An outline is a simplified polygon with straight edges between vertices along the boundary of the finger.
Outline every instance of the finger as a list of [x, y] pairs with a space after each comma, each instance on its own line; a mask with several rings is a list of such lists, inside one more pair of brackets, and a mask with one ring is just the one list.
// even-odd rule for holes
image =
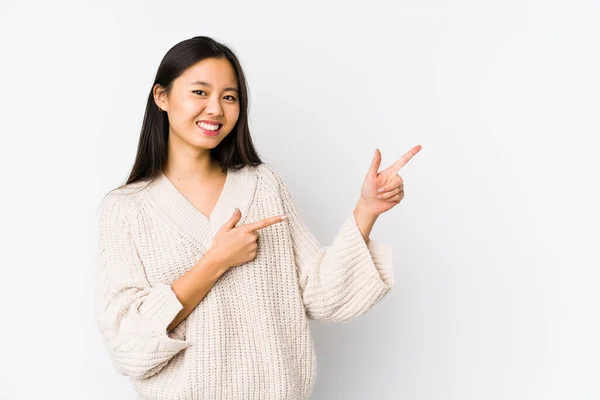
[[240, 210], [236, 207], [231, 217], [222, 225], [221, 229], [223, 229], [226, 231], [233, 229], [237, 223], [241, 218], [241, 214]]
[[402, 192], [401, 194], [394, 196], [386, 201], [393, 203], [400, 203], [400, 202], [402, 199]]
[[380, 152], [379, 149], [376, 149], [372, 162], [371, 166], [369, 170], [369, 174], [376, 176], [380, 166], [382, 157]]
[[395, 201], [399, 203], [400, 203], [400, 202], [405, 196], [405, 192], [403, 191], [395, 197]]
[[282, 221], [286, 219], [287, 217], [283, 215], [279, 215], [281, 216], [275, 216], [264, 219], [263, 220], [248, 224], [244, 225], [247, 230], [250, 231], [255, 231], [269, 226]]
[[378, 188], [378, 193], [383, 193], [388, 192], [395, 189], [399, 187], [403, 189], [403, 180], [400, 176], [396, 175], [394, 175], [394, 177], [392, 181]]
[[401, 192], [401, 189], [400, 188], [396, 188], [392, 190], [385, 193], [382, 193], [377, 196], [378, 199], [387, 200], [397, 195]]
[[410, 159], [420, 151], [422, 147], [421, 145], [417, 145], [410, 150], [405, 154], [397, 161], [395, 162], [391, 168], [393, 171], [393, 173], [397, 173]]

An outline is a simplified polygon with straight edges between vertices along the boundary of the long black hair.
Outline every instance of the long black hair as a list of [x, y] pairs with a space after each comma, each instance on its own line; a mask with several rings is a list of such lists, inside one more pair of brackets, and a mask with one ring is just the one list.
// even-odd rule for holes
[[239, 117], [231, 133], [226, 136], [217, 146], [210, 151], [211, 158], [219, 163], [223, 173], [230, 169], [238, 170], [247, 165], [255, 166], [263, 163], [253, 145], [248, 124], [248, 90], [244, 72], [237, 57], [229, 47], [206, 36], [197, 36], [178, 43], [165, 54], [159, 66], [148, 97], [145, 111], [134, 165], [124, 186], [140, 181], [153, 181], [166, 167], [168, 152], [169, 121], [167, 113], [160, 110], [154, 99], [153, 92], [154, 85], [159, 84], [168, 95], [172, 89], [174, 80], [182, 74], [186, 69], [200, 61], [209, 58], [225, 59], [230, 62], [236, 74], [239, 91], [238, 95], [240, 108]]

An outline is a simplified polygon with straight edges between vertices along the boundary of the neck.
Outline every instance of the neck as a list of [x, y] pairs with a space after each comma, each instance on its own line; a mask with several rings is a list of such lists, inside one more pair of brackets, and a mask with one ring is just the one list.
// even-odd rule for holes
[[172, 146], [170, 142], [168, 153], [168, 159], [164, 174], [173, 181], [198, 182], [205, 182], [222, 174], [220, 165], [210, 157], [210, 149], [202, 149], [199, 153], [198, 149], [191, 149], [186, 146]]

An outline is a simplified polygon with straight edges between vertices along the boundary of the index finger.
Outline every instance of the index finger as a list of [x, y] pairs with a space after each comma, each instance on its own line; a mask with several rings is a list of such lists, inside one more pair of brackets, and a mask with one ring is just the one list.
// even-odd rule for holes
[[410, 150], [405, 154], [397, 161], [393, 164], [392, 168], [396, 173], [401, 168], [415, 155], [420, 151], [422, 147], [421, 145], [417, 145]]
[[247, 224], [244, 225], [245, 228], [250, 231], [255, 231], [259, 229], [261, 229], [282, 221], [286, 219], [284, 216], [280, 215], [271, 217], [255, 222]]

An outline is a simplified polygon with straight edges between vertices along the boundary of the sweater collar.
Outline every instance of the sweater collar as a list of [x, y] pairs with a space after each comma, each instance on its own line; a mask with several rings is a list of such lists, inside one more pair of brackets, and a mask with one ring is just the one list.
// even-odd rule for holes
[[200, 244], [206, 249], [210, 247], [215, 234], [232, 215], [235, 207], [239, 208], [242, 214], [241, 220], [235, 225], [238, 226], [245, 223], [247, 213], [253, 199], [258, 178], [254, 170], [248, 165], [239, 170], [228, 169], [224, 186], [210, 217], [206, 216], [192, 205], [166, 176], [162, 172], [150, 186], [150, 196], [163, 212], [168, 215], [177, 226], [189, 236]]

